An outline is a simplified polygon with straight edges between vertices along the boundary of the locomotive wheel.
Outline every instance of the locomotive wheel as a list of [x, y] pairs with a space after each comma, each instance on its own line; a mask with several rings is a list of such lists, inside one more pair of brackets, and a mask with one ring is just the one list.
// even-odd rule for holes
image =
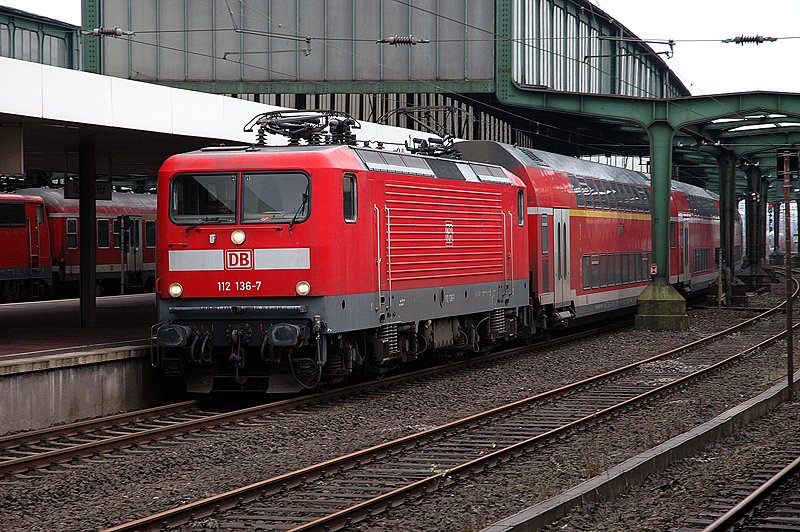
[[438, 351], [435, 356], [436, 362], [442, 364], [451, 364], [465, 357], [465, 351], [455, 351], [447, 349], [443, 349], [445, 350]]

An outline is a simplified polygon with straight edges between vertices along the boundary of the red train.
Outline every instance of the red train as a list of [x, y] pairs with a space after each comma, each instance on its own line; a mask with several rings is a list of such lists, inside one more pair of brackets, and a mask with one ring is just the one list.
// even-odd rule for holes
[[[354, 146], [349, 127], [356, 122], [339, 114], [273, 113], [257, 117], [259, 145], [245, 147], [211, 148], [168, 158], [159, 172], [157, 291], [160, 321], [157, 328], [157, 360], [169, 374], [183, 377], [190, 391], [233, 390], [297, 391], [359, 372], [381, 373], [397, 364], [440, 353], [478, 352], [495, 343], [534, 336], [585, 318], [632, 308], [648, 281], [650, 245], [649, 185], [642, 174], [543, 152], [490, 142], [459, 143], [463, 160]], [[671, 279], [682, 288], [703, 288], [716, 277], [713, 251], [718, 247], [718, 203], [715, 195], [677, 182], [673, 195], [674, 242]], [[285, 133], [291, 138], [289, 147], [265, 147], [262, 142], [267, 133]]]
[[[37, 188], [20, 190], [12, 194], [0, 194], [0, 239], [4, 244], [0, 250], [0, 300], [7, 301], [41, 297], [74, 295], [80, 274], [79, 243], [79, 215], [78, 200], [66, 200], [62, 189]], [[108, 286], [110, 290], [119, 290], [121, 270], [125, 270], [124, 281], [127, 290], [153, 287], [155, 275], [155, 220], [156, 200], [154, 195], [126, 193], [115, 193], [112, 201], [97, 201], [97, 248], [96, 253], [97, 277], [99, 284]], [[120, 238], [121, 223], [123, 228], [121, 243]]]

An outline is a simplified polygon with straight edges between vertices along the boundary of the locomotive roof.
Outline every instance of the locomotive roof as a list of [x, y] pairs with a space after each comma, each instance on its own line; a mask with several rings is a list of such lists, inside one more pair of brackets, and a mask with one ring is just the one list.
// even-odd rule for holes
[[[112, 200], [96, 200], [97, 207], [108, 207], [127, 208], [149, 210], [155, 210], [156, 200], [156, 196], [149, 194], [140, 194], [112, 192]], [[79, 206], [79, 199], [65, 199], [63, 189], [45, 188], [18, 189], [17, 193], [41, 197], [47, 206], [60, 207], [75, 207]]]
[[340, 149], [347, 149], [352, 151], [365, 168], [374, 171], [423, 176], [445, 179], [511, 185], [517, 185], [500, 165], [495, 164], [421, 155], [375, 148], [359, 147], [340, 144], [322, 145], [276, 146], [253, 146], [209, 147], [189, 154], [215, 155], [220, 156], [240, 154], [244, 152], [259, 153], [313, 152]]

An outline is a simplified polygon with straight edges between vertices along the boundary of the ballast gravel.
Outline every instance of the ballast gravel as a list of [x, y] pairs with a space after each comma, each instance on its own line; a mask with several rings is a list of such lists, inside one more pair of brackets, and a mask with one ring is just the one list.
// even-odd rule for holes
[[[341, 399], [288, 412], [273, 414], [258, 420], [152, 444], [132, 452], [122, 451], [73, 464], [0, 480], [0, 502], [4, 530], [93, 530], [112, 526], [419, 431], [566, 384], [653, 355], [737, 323], [753, 313], [730, 310], [707, 309], [691, 311], [688, 332], [666, 333], [628, 330], [483, 367]], [[766, 351], [737, 366], [736, 375], [730, 373], [687, 387], [664, 402], [622, 416], [595, 429], [578, 433], [534, 455], [452, 485], [435, 494], [357, 525], [358, 530], [476, 530], [534, 503], [547, 498], [718, 414], [780, 378], [780, 355]], [[594, 530], [590, 516], [565, 525]], [[752, 306], [766, 306], [760, 300]]]

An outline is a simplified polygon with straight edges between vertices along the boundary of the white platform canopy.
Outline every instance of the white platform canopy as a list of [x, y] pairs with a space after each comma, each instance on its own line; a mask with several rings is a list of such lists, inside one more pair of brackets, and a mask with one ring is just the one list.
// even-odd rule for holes
[[[34, 170], [84, 176], [80, 181], [80, 234], [81, 266], [95, 263], [96, 229], [95, 191], [92, 182], [99, 176], [139, 176], [153, 180], [162, 162], [173, 154], [221, 144], [237, 145], [254, 143], [255, 133], [245, 133], [242, 128], [256, 115], [279, 108], [228, 97], [160, 86], [0, 57], [0, 174], [21, 174]], [[95, 267], [81, 267], [81, 326], [95, 326]], [[402, 144], [414, 131], [363, 122], [358, 139]], [[273, 143], [286, 143], [285, 139], [274, 138]]]
[[[29, 169], [77, 173], [79, 144], [82, 140], [94, 144], [98, 170], [101, 174], [154, 176], [162, 161], [172, 154], [218, 144], [245, 144], [254, 142], [254, 133], [243, 133], [243, 126], [257, 114], [281, 108], [224, 96], [195, 92], [0, 57], [0, 149], [0, 173], [21, 173]], [[358, 139], [402, 144], [413, 132], [405, 129], [362, 122], [362, 129], [357, 131]], [[273, 143], [282, 143], [283, 139], [273, 139]]]

